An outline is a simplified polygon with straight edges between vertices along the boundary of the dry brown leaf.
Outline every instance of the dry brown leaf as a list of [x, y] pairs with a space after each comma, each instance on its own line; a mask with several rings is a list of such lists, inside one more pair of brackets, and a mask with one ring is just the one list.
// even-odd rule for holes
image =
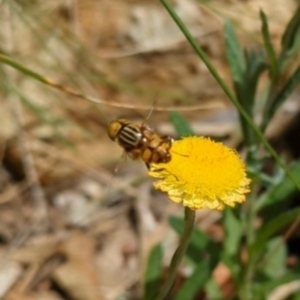
[[66, 262], [57, 268], [53, 273], [52, 278], [73, 300], [99, 300], [104, 299], [100, 294], [98, 290], [98, 283], [97, 270], [94, 263], [94, 260], [96, 252], [96, 248], [95, 241], [87, 235], [79, 231], [74, 231], [70, 237], [61, 246], [59, 251], [65, 255]]

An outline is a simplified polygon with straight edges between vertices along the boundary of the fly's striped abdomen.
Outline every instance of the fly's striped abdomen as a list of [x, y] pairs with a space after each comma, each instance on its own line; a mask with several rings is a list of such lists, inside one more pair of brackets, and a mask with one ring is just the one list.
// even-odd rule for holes
[[121, 127], [118, 134], [118, 140], [119, 144], [125, 148], [127, 150], [129, 150], [138, 147], [138, 146], [141, 142], [142, 138], [143, 138], [141, 133], [140, 130], [130, 124], [123, 124], [125, 125]]

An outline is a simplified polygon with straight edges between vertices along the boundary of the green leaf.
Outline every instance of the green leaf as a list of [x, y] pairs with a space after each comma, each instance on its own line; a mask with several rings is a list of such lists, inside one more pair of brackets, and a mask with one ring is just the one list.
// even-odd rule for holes
[[226, 21], [225, 26], [225, 35], [226, 51], [227, 59], [229, 63], [232, 77], [234, 82], [237, 83], [243, 83], [244, 79], [244, 75], [246, 68], [246, 64], [244, 54], [241, 48], [236, 35], [232, 24], [230, 21]]
[[262, 299], [267, 299], [270, 293], [279, 286], [283, 284], [297, 280], [299, 280], [300, 268], [300, 266], [296, 266], [285, 274], [275, 279], [269, 280], [263, 283], [259, 283], [257, 287], [257, 291], [262, 297]]
[[281, 45], [282, 45], [282, 49], [280, 57], [283, 59], [289, 53], [287, 53], [293, 46], [297, 38], [297, 35], [299, 35], [300, 25], [300, 5], [298, 5], [298, 9], [296, 10], [294, 15], [288, 24], [282, 38]]
[[267, 18], [263, 11], [260, 11], [260, 16], [262, 23], [262, 31], [265, 47], [268, 57], [270, 65], [271, 76], [273, 80], [276, 80], [279, 71], [277, 58], [276, 55], [272, 42], [269, 31], [268, 25]]
[[211, 278], [211, 274], [213, 270], [212, 266], [211, 266], [209, 261], [200, 261], [194, 271], [192, 275], [185, 281], [178, 294], [176, 295], [175, 300], [190, 300], [194, 299], [195, 295], [202, 289], [207, 281]]
[[291, 299], [292, 300], [300, 300], [300, 296], [299, 289], [298, 290], [294, 292], [297, 293], [293, 295]]
[[[286, 273], [286, 265], [287, 251], [286, 246], [284, 242], [281, 237], [277, 237], [268, 241], [266, 247], [266, 251], [265, 256], [266, 258], [266, 262], [263, 266], [263, 274], [269, 278], [278, 278], [282, 276]], [[276, 272], [273, 271], [276, 270]]]
[[295, 89], [298, 85], [300, 81], [300, 65], [288, 79], [283, 86], [278, 92], [276, 96], [272, 100], [272, 104], [268, 105], [268, 109], [265, 114], [262, 127], [265, 128], [274, 115], [275, 113], [278, 109], [290, 95]]
[[219, 286], [218, 285], [212, 277], [206, 282], [205, 287], [205, 291], [207, 295], [207, 299], [215, 300], [219, 299], [223, 299], [222, 293]]
[[171, 121], [178, 135], [181, 137], [194, 135], [194, 133], [190, 126], [189, 122], [183, 117], [183, 115], [177, 112], [170, 112], [169, 115]]
[[272, 116], [276, 111], [283, 103], [298, 85], [300, 81], [300, 66], [298, 66], [298, 67], [294, 72], [289, 78], [281, 89], [278, 93], [274, 100], [272, 110]]
[[163, 252], [161, 244], [157, 244], [152, 250], [149, 257], [145, 276], [145, 288], [144, 286], [145, 295], [144, 299], [149, 300], [154, 299], [159, 290], [161, 277], [162, 277], [163, 266], [162, 262], [163, 258]]
[[239, 259], [238, 259], [235, 257], [229, 256], [227, 253], [223, 252], [222, 251], [221, 257], [222, 255], [221, 259], [222, 263], [227, 266], [231, 273], [233, 279], [236, 284], [239, 285], [242, 279], [241, 274], [241, 267]]
[[[267, 207], [271, 207], [275, 204], [286, 201], [289, 198], [297, 192], [297, 188], [295, 186], [290, 180], [288, 177], [284, 176], [281, 181], [273, 185], [259, 197], [256, 203], [256, 208], [254, 208], [258, 211], [262, 209], [263, 208], [271, 210], [273, 210]], [[296, 161], [293, 165], [289, 167], [289, 169], [292, 175], [296, 178], [300, 178], [300, 160]]]
[[267, 240], [274, 234], [279, 230], [283, 228], [292, 222], [299, 216], [300, 212], [300, 208], [297, 208], [292, 210], [285, 212], [278, 216], [273, 218], [271, 221], [266, 224], [263, 225], [260, 229], [257, 235], [255, 242], [251, 245], [250, 250], [251, 256], [258, 256], [260, 255], [262, 250], [265, 248]]
[[267, 68], [266, 59], [266, 54], [264, 50], [252, 49], [248, 50], [245, 50], [245, 55], [246, 63], [247, 67], [246, 78], [244, 85], [245, 92], [250, 93], [251, 96], [246, 97], [253, 103], [254, 102], [257, 88], [257, 84], [260, 76], [265, 69]]
[[242, 224], [238, 216], [238, 211], [231, 208], [226, 208], [223, 215], [223, 224], [225, 232], [224, 249], [223, 249], [225, 253], [231, 257], [235, 257], [239, 252], [240, 254], [240, 242], [243, 232]]
[[[245, 60], [246, 64], [246, 68], [245, 72], [243, 76], [243, 83], [236, 83], [234, 84], [236, 94], [240, 102], [247, 111], [252, 115], [253, 115], [255, 101], [257, 88], [261, 73], [267, 68], [266, 58], [266, 54], [264, 50], [252, 49], [246, 49], [244, 53]], [[245, 125], [249, 128], [248, 124]], [[250, 130], [250, 128], [247, 129]]]
[[241, 238], [243, 234], [243, 228], [242, 224], [238, 215], [239, 213], [239, 209], [226, 208], [224, 212], [223, 217], [223, 225], [225, 232], [225, 238], [223, 244], [222, 260], [225, 265], [230, 269], [232, 275], [235, 282], [238, 282], [240, 278], [240, 270], [241, 270], [239, 262], [240, 260], [240, 246]]
[[[244, 53], [240, 45], [231, 22], [227, 21], [225, 24], [225, 40], [227, 60], [229, 64], [232, 78], [234, 83], [234, 88], [237, 100], [249, 115], [253, 118], [253, 110], [256, 88], [259, 76], [262, 71], [260, 70], [260, 61], [257, 65], [258, 60], [256, 58], [255, 52], [250, 52], [252, 60], [247, 60], [247, 52]], [[239, 109], [240, 119], [242, 131], [246, 147], [249, 147], [255, 143], [256, 138], [253, 131], [246, 120], [245, 117], [240, 108]], [[253, 66], [258, 67], [258, 70], [253, 70]]]

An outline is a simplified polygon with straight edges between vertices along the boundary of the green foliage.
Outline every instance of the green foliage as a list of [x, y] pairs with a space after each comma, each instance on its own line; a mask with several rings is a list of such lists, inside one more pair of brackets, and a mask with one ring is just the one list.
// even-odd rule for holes
[[[200, 230], [195, 227], [192, 233], [191, 239], [186, 255], [190, 262], [196, 265], [201, 259], [210, 260], [215, 263], [220, 254], [220, 245], [213, 242], [207, 234]], [[183, 231], [183, 220], [176, 217], [172, 217], [168, 220], [171, 226], [180, 236]], [[209, 250], [209, 252], [206, 251]]]
[[223, 217], [223, 221], [222, 223], [224, 227], [225, 234], [225, 238], [223, 244], [223, 250], [221, 259], [224, 263], [231, 271], [233, 278], [235, 282], [239, 281], [241, 270], [241, 266], [238, 262], [240, 261], [240, 257], [241, 239], [244, 232], [239, 212], [235, 209], [231, 209], [227, 208], [224, 212]]
[[[287, 270], [286, 263], [287, 251], [286, 246], [283, 240], [279, 237], [275, 237], [274, 239], [271, 239], [267, 241], [265, 253], [264, 254], [267, 259], [262, 270], [261, 271], [262, 273], [266, 278], [275, 279], [279, 278], [285, 274]], [[276, 270], [276, 272], [273, 271]]]
[[[187, 248], [186, 256], [189, 262], [191, 262], [194, 267], [192, 275], [186, 280], [177, 296], [176, 296], [175, 300], [186, 299], [194, 299], [195, 296], [209, 281], [211, 279], [212, 273], [218, 261], [220, 254], [220, 245], [211, 240], [209, 236], [205, 233], [196, 228], [194, 228], [188, 249]], [[183, 228], [183, 220], [176, 217], [172, 217], [168, 220], [171, 226], [180, 236], [182, 234]]]
[[[261, 74], [266, 68], [265, 58], [265, 54], [263, 50], [243, 50], [240, 45], [231, 22], [227, 21], [225, 25], [225, 33], [226, 53], [234, 86], [234, 90], [238, 101], [244, 109], [249, 115], [252, 120], [254, 117], [254, 109], [255, 99], [258, 81]], [[240, 115], [241, 125], [246, 144], [249, 148], [257, 145], [258, 141], [254, 131], [243, 117], [243, 116], [239, 110]], [[254, 160], [251, 156], [247, 161]]]
[[300, 82], [300, 65], [296, 66], [291, 75], [286, 78], [286, 73], [294, 64], [293, 62], [300, 47], [300, 6], [299, 6], [284, 32], [281, 43], [281, 51], [277, 56], [276, 54], [269, 35], [267, 19], [263, 12], [260, 13], [263, 25], [262, 28], [266, 51], [268, 55], [269, 63], [269, 68], [271, 76], [270, 81], [268, 96], [263, 114], [263, 117], [261, 126], [262, 130], [265, 130], [268, 124], [278, 109], [293, 91]]
[[148, 261], [147, 267], [145, 275], [145, 287], [144, 285], [145, 300], [152, 299], [156, 296], [157, 292], [159, 289], [160, 282], [162, 274], [163, 268], [162, 259], [163, 261], [163, 253], [162, 246], [158, 243], [152, 250], [149, 256]]
[[227, 57], [231, 70], [232, 80], [233, 78], [234, 83], [238, 84], [242, 84], [245, 71], [246, 71], [246, 64], [244, 55], [234, 30], [233, 26], [231, 22], [227, 21], [225, 25], [225, 31], [226, 49]]
[[258, 295], [259, 299], [266, 299], [271, 292], [279, 286], [283, 284], [297, 280], [299, 280], [299, 276], [300, 268], [299, 266], [296, 267], [289, 270], [283, 275], [277, 278], [267, 279], [261, 280], [259, 284], [260, 285], [257, 285], [255, 289], [255, 293]]
[[[193, 232], [186, 254], [187, 261], [193, 269], [191, 274], [182, 285], [174, 299], [194, 299], [201, 291], [205, 291], [209, 299], [222, 299], [222, 294], [213, 279], [212, 274], [217, 264], [222, 262], [229, 268], [233, 280], [236, 286], [236, 299], [266, 299], [278, 285], [286, 283], [299, 278], [300, 264], [288, 269], [286, 262], [288, 254], [285, 238], [281, 235], [288, 226], [299, 219], [300, 211], [299, 207], [292, 208], [289, 204], [289, 198], [299, 191], [300, 165], [299, 160], [287, 167], [265, 139], [264, 132], [274, 115], [300, 82], [300, 66], [293, 66], [292, 72], [288, 72], [292, 60], [300, 49], [299, 35], [300, 21], [300, 7], [295, 13], [288, 25], [282, 39], [282, 46], [278, 54], [271, 38], [267, 16], [261, 10], [260, 15], [262, 26], [261, 32], [264, 47], [260, 49], [243, 49], [235, 32], [234, 26], [228, 21], [225, 25], [225, 40], [227, 60], [230, 68], [233, 85], [233, 92], [228, 88], [206, 55], [193, 38], [183, 23], [166, 0], [161, 1], [194, 49], [207, 66], [228, 97], [238, 109], [245, 146], [248, 153], [247, 161], [253, 176], [252, 192], [244, 208], [226, 209], [223, 214], [222, 223], [224, 230], [224, 238], [222, 247], [211, 239], [206, 233], [195, 228]], [[178, 113], [171, 113], [170, 118], [179, 136], [187, 136], [193, 134], [188, 121]], [[257, 148], [265, 146], [282, 170], [275, 168], [273, 174], [266, 174], [262, 171], [264, 167], [264, 158], [258, 156]], [[178, 218], [172, 217], [169, 221], [172, 228], [181, 236], [184, 222]], [[263, 95], [258, 88], [258, 84], [265, 70], [269, 74], [269, 80], [265, 86]], [[259, 129], [252, 121], [256, 115], [258, 106], [262, 111], [262, 117]], [[242, 252], [247, 254], [247, 260], [242, 260]], [[259, 218], [263, 221], [258, 227], [256, 223]]]
[[273, 80], [276, 79], [279, 73], [279, 69], [278, 62], [274, 48], [270, 35], [268, 25], [267, 18], [263, 11], [260, 11], [260, 16], [262, 23], [262, 33], [265, 46], [265, 49], [268, 57], [269, 63], [270, 73]]
[[180, 113], [176, 112], [170, 112], [170, 119], [179, 137], [189, 136], [194, 134], [189, 123]]
[[286, 59], [292, 59], [292, 53], [296, 53], [299, 49], [300, 35], [299, 37], [300, 27], [300, 6], [298, 6], [298, 8], [288, 24], [282, 37], [281, 44], [282, 47], [280, 55], [280, 63], [283, 64]]
[[[256, 210], [274, 211], [274, 205], [286, 203], [288, 199], [292, 197], [297, 191], [297, 189], [290, 181], [287, 177], [282, 174], [281, 178], [277, 181], [273, 180], [273, 184], [270, 185], [267, 190], [260, 195], [259, 196], [255, 204]], [[291, 173], [296, 177], [294, 178], [300, 178], [300, 159], [291, 165], [290, 168]]]
[[294, 221], [300, 214], [300, 208], [296, 208], [298, 209], [291, 209], [282, 213], [275, 217], [267, 223], [264, 224], [257, 234], [255, 241], [251, 247], [249, 249], [249, 253], [253, 255], [253, 256], [257, 256], [261, 254], [261, 253], [264, 249], [266, 245], [266, 242], [278, 231]]
[[220, 288], [217, 284], [213, 278], [210, 278], [207, 282], [205, 287], [205, 291], [208, 299], [217, 300], [222, 299], [222, 294]]
[[198, 263], [194, 270], [192, 274], [185, 282], [178, 293], [175, 298], [175, 300], [183, 300], [181, 299], [189, 300], [193, 300], [197, 292], [201, 291], [201, 290], [210, 277], [212, 272], [212, 269], [209, 263], [209, 261], [199, 261]]
[[225, 32], [226, 52], [227, 58], [231, 72], [232, 79], [234, 84], [235, 93], [239, 102], [249, 115], [253, 118], [255, 98], [259, 77], [264, 70], [266, 69], [267, 65], [265, 61], [265, 52], [261, 49], [247, 49], [243, 50], [240, 45], [231, 22], [227, 21], [225, 25]]

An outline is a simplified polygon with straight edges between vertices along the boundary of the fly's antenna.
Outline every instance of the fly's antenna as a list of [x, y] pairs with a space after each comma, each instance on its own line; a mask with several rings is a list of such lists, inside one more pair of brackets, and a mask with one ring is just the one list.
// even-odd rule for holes
[[155, 108], [157, 101], [158, 100], [154, 100], [154, 101], [150, 110], [147, 116], [142, 123], [142, 125], [145, 125], [147, 123], [151, 116]]

